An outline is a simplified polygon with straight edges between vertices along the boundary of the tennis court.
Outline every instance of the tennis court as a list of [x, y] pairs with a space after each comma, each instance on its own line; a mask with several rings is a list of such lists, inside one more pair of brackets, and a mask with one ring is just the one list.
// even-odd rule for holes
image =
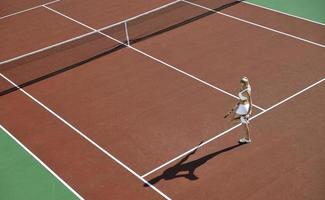
[[[322, 15], [292, 11], [277, 4], [264, 5], [261, 0], [240, 2], [232, 0], [126, 1], [78, 1], [74, 0], [30, 1], [1, 2], [7, 8], [0, 10], [0, 89], [1, 159], [0, 173], [5, 179], [0, 182], [0, 197], [6, 199], [214, 199], [322, 199], [324, 195], [325, 177], [324, 139], [325, 57], [325, 27]], [[252, 143], [243, 145], [237, 143], [244, 131], [240, 124], [233, 124], [222, 117], [236, 103], [239, 86], [239, 79], [246, 75], [252, 82], [254, 107], [251, 119]], [[325, 6], [321, 1], [315, 8]]]

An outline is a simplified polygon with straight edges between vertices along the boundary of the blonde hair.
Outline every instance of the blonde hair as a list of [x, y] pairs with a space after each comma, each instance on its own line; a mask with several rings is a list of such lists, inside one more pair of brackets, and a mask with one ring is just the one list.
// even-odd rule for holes
[[250, 85], [249, 80], [247, 77], [242, 77], [240, 81], [240, 82], [246, 84], [244, 85], [249, 86]]

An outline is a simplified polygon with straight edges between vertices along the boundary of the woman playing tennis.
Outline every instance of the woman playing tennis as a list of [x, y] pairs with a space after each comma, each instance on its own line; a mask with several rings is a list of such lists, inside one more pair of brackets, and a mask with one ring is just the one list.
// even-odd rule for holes
[[239, 99], [238, 103], [225, 115], [225, 119], [226, 118], [234, 111], [236, 112], [232, 115], [231, 121], [236, 121], [240, 120], [240, 121], [244, 126], [246, 130], [246, 137], [241, 138], [239, 141], [241, 143], [250, 143], [251, 141], [249, 128], [248, 123], [249, 125], [249, 116], [250, 116], [252, 112], [252, 108], [251, 87], [248, 79], [247, 77], [243, 77], [240, 81], [241, 87], [241, 89], [238, 95]]

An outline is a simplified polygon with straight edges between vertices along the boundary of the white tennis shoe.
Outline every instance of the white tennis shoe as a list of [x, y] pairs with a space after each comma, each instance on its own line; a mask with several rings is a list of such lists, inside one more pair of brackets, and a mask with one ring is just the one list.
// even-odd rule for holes
[[251, 139], [248, 139], [244, 137], [245, 138], [241, 138], [239, 141], [239, 143], [243, 143], [241, 144], [247, 143], [251, 143]]

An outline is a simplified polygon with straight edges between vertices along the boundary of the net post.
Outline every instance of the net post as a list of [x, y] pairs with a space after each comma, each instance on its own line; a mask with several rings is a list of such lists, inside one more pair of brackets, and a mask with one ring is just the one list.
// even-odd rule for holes
[[125, 28], [125, 32], [127, 41], [127, 45], [130, 46], [130, 43], [128, 31], [127, 23], [125, 20], [124, 24]]

